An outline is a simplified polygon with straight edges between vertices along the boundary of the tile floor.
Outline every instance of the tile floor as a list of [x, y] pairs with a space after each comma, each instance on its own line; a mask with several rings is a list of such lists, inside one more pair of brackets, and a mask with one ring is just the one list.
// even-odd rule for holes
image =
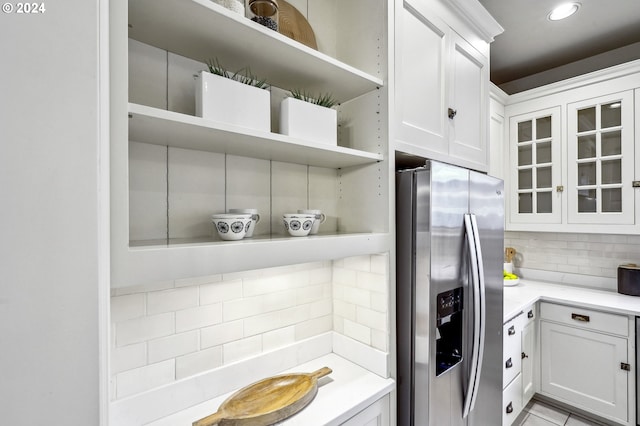
[[532, 400], [524, 409], [512, 426], [605, 426], [605, 424], [578, 415], [570, 412], [547, 404], [537, 400]]

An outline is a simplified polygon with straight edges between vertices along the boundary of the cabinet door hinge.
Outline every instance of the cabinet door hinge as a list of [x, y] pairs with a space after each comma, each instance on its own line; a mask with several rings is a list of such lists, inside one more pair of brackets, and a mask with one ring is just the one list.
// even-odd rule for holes
[[630, 364], [622, 362], [620, 364], [620, 368], [623, 370], [627, 371], [631, 371], [631, 367]]

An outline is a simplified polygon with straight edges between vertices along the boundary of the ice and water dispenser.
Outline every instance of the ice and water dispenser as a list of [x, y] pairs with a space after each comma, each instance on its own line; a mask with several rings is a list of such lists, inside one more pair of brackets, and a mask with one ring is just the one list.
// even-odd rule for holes
[[441, 375], [462, 361], [463, 323], [463, 288], [459, 287], [439, 294], [437, 296], [436, 328], [435, 332], [436, 338], [436, 376]]

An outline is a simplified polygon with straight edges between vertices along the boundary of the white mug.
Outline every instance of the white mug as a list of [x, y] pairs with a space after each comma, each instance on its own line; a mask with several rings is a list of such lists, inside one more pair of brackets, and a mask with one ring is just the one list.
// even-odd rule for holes
[[229, 213], [246, 214], [251, 214], [252, 222], [250, 228], [244, 237], [248, 238], [252, 237], [255, 228], [260, 219], [260, 216], [257, 209], [229, 209]]
[[312, 228], [310, 232], [310, 235], [317, 234], [320, 224], [324, 223], [326, 219], [325, 213], [324, 215], [321, 211], [322, 210], [312, 209], [301, 209], [296, 212], [303, 214], [311, 214], [315, 215], [315, 220]]

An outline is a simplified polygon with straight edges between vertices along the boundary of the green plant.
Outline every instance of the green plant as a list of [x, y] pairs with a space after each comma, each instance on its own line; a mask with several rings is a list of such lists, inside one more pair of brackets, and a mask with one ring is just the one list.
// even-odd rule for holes
[[294, 89], [290, 93], [293, 98], [297, 99], [314, 104], [328, 108], [330, 108], [337, 104], [337, 100], [333, 99], [330, 93], [322, 94], [317, 96], [313, 96], [303, 90]]
[[242, 68], [234, 73], [229, 73], [219, 62], [217, 58], [207, 60], [207, 65], [210, 73], [245, 84], [262, 89], [267, 89], [269, 86], [265, 79], [258, 79], [258, 77], [252, 73], [249, 67]]

